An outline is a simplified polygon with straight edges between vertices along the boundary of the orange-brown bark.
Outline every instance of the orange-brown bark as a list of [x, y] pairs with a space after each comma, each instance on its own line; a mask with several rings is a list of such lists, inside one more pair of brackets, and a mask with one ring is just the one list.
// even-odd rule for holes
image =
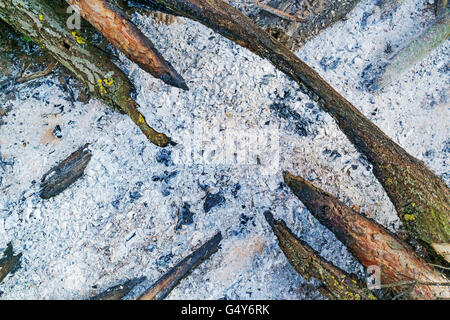
[[[314, 186], [304, 179], [285, 172], [284, 177], [285, 181], [294, 193], [320, 222], [332, 231], [340, 241], [344, 243], [353, 254], [365, 267], [376, 266], [380, 268], [382, 285], [390, 285], [401, 282], [406, 282], [410, 284], [389, 287], [395, 294], [402, 294], [413, 288], [406, 296], [412, 299], [425, 299], [450, 298], [450, 282], [443, 274], [434, 269], [421, 258], [416, 256], [413, 250], [401, 240], [382, 226], [358, 213], [327, 193]], [[419, 282], [412, 287], [411, 280]], [[437, 285], [423, 285], [432, 283]]]
[[170, 85], [187, 90], [188, 88], [183, 79], [171, 65], [162, 56], [156, 49], [151, 41], [131, 22], [124, 15], [119, 8], [105, 0], [67, 0], [67, 2], [75, 8], [79, 9], [80, 14], [97, 29], [115, 46], [119, 49], [131, 60], [138, 64], [141, 68]]

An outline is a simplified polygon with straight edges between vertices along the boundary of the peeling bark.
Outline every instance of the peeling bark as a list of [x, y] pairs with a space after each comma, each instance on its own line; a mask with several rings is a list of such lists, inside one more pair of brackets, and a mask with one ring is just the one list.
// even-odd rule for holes
[[270, 212], [266, 211], [264, 215], [267, 221], [278, 239], [279, 245], [285, 255], [290, 263], [301, 276], [309, 282], [313, 277], [321, 282], [322, 286], [318, 288], [319, 292], [327, 298], [331, 300], [377, 300], [376, 296], [371, 293], [358, 279], [355, 274], [349, 274], [322, 258], [319, 254], [306, 243], [296, 237], [286, 225], [284, 221], [275, 220]]
[[178, 283], [198, 266], [202, 262], [218, 250], [218, 247], [222, 238], [220, 231], [212, 238], [204, 244], [201, 247], [181, 261], [158, 280], [143, 294], [137, 299], [142, 300], [162, 300], [169, 294]]
[[247, 17], [234, 8], [220, 0], [154, 0], [172, 11], [201, 23], [265, 59], [269, 60], [277, 68], [299, 84], [301, 91], [305, 92], [335, 119], [340, 128], [359, 151], [366, 156], [373, 166], [373, 172], [383, 186], [412, 237], [426, 247], [430, 261], [442, 263], [444, 255], [434, 250], [432, 246], [450, 243], [450, 202], [448, 186], [420, 161], [410, 155], [372, 123], [348, 101], [329, 85], [322, 77], [287, 48], [259, 28]]
[[188, 89], [184, 80], [171, 65], [162, 56], [156, 49], [151, 41], [132, 23], [126, 18], [119, 8], [110, 3], [105, 0], [66, 0], [69, 4], [78, 9], [81, 15], [106, 37], [114, 46], [118, 48], [131, 60], [137, 63], [143, 69], [159, 79], [170, 85], [187, 90]]
[[40, 0], [23, 1], [19, 0], [0, 0], [0, 18], [39, 45], [47, 49], [53, 57], [87, 87], [90, 93], [121, 112], [126, 113], [141, 130], [151, 142], [158, 146], [163, 147], [173, 143], [168, 137], [150, 127], [141, 113], [137, 109], [138, 105], [131, 97], [132, 86], [128, 79], [118, 67], [96, 47], [92, 45], [81, 35], [75, 31], [69, 32], [66, 28], [66, 24], [46, 1]]
[[[415, 255], [414, 250], [382, 226], [373, 221], [361, 215], [338, 200], [331, 195], [316, 187], [300, 177], [296, 177], [285, 171], [283, 178], [294, 194], [298, 197], [311, 213], [315, 217], [325, 226], [333, 232], [336, 236], [365, 267], [378, 266], [381, 270], [381, 282], [396, 294], [402, 294], [411, 299], [427, 299], [450, 298], [450, 281], [441, 273], [434, 269], [421, 258]], [[419, 282], [411, 288], [410, 281]], [[408, 283], [408, 285], [393, 285], [398, 283]], [[426, 285], [432, 283], [441, 285]]]

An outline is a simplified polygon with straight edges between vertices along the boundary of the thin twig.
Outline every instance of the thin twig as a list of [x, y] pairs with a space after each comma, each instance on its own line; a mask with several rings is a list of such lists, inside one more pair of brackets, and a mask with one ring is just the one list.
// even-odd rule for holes
[[429, 265], [439, 268], [447, 270], [450, 270], [450, 267], [446, 267], [441, 265], [430, 263], [426, 263]]
[[30, 68], [28, 67], [26, 68], [19, 79], [17, 79], [16, 83], [23, 83], [47, 76], [51, 73], [57, 68], [58, 64], [57, 62], [51, 62], [46, 69], [40, 72], [36, 72], [29, 75], [25, 75], [26, 71]]

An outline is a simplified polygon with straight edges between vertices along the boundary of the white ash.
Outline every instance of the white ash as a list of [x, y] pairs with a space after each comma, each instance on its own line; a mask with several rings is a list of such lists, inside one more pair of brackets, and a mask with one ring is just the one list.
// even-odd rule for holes
[[[156, 24], [151, 17], [135, 15], [134, 20], [187, 81], [190, 91], [186, 92], [168, 86], [150, 76], [122, 56], [120, 65], [136, 86], [136, 98], [150, 124], [181, 144], [171, 149], [171, 157], [161, 157], [161, 150], [148, 142], [132, 121], [94, 100], [87, 104], [72, 102], [53, 76], [38, 81], [38, 86], [21, 85], [0, 129], [0, 250], [11, 240], [17, 252], [23, 252], [21, 268], [0, 285], [1, 299], [85, 299], [128, 278], [146, 276], [148, 285], [219, 230], [224, 236], [220, 250], [179, 284], [167, 298], [172, 299], [319, 299], [321, 295], [289, 265], [262, 214], [266, 210], [270, 210], [323, 256], [345, 270], [363, 275], [363, 268], [331, 233], [319, 224], [282, 182], [282, 169], [303, 176], [350, 205], [357, 205], [363, 213], [395, 231], [399, 225], [394, 208], [366, 162], [337, 127], [332, 118], [299, 92], [297, 85], [266, 62], [201, 25], [187, 20], [169, 26]], [[414, 156], [422, 160], [448, 183], [448, 155], [450, 151], [448, 104], [448, 42], [382, 92], [370, 93], [361, 88], [361, 72], [376, 56], [384, 51], [387, 43], [398, 45], [418, 32], [433, 15], [425, 1], [408, 0], [388, 19], [381, 20], [373, 1], [362, 1], [349, 15], [349, 19], [336, 24], [305, 45], [297, 54], [386, 133]], [[244, 131], [279, 127], [280, 159], [278, 169], [268, 173], [260, 169], [272, 162], [271, 148], [263, 144], [258, 151], [259, 166], [254, 157], [249, 165], [181, 165], [175, 160], [187, 150], [184, 141], [193, 141], [195, 150], [221, 151], [217, 122], [226, 128]], [[39, 181], [45, 172], [87, 141], [94, 155], [82, 179], [54, 199], [42, 200], [37, 195]], [[203, 206], [207, 192], [222, 194], [226, 201], [205, 213]], [[186, 202], [195, 221], [176, 230], [178, 213]], [[211, 130], [211, 138], [193, 136], [195, 124]], [[62, 138], [53, 138], [49, 133], [56, 125], [60, 125]], [[234, 1], [245, 10], [251, 3]]]

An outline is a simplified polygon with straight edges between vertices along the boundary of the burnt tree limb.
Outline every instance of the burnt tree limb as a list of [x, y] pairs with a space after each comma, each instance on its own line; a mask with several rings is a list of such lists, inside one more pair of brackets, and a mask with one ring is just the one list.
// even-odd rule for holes
[[450, 199], [447, 185], [420, 161], [409, 154], [371, 122], [356, 108], [325, 81], [322, 77], [287, 48], [254, 24], [251, 20], [236, 9], [221, 0], [154, 0], [180, 15], [199, 22], [272, 63], [275, 67], [297, 82], [301, 90], [306, 93], [336, 120], [339, 127], [359, 151], [366, 156], [373, 166], [373, 172], [383, 186], [396, 209], [399, 216], [406, 226], [410, 235], [416, 240], [426, 247], [430, 261], [442, 261], [446, 256], [441, 247], [450, 247]]
[[7, 246], [6, 250], [3, 252], [3, 256], [0, 260], [0, 283], [5, 279], [7, 275], [14, 271], [19, 265], [21, 256], [22, 256], [22, 252], [14, 256], [12, 244], [10, 242]]
[[294, 269], [305, 279], [309, 281], [314, 278], [321, 282], [322, 286], [318, 288], [319, 292], [327, 298], [331, 300], [376, 300], [376, 296], [362, 284], [354, 274], [349, 274], [324, 259], [313, 249], [306, 243], [295, 236], [283, 220], [275, 220], [272, 214], [268, 210], [263, 214], [277, 238], [281, 249]]
[[43, 177], [41, 181], [40, 197], [44, 199], [48, 199], [59, 194], [68, 188], [80, 178], [81, 178], [84, 173], [85, 169], [90, 161], [93, 154], [87, 149], [88, 143], [73, 153], [59, 164], [48, 171]]
[[[450, 298], [450, 282], [445, 275], [434, 269], [421, 258], [415, 255], [414, 250], [396, 236], [374, 221], [365, 217], [338, 200], [331, 195], [316, 187], [301, 177], [297, 177], [285, 172], [283, 178], [294, 194], [298, 197], [311, 213], [315, 217], [325, 226], [333, 232], [336, 236], [365, 267], [378, 266], [381, 271], [381, 283], [397, 294], [412, 299], [427, 299]], [[415, 282], [413, 286], [410, 281]]]
[[184, 80], [171, 65], [170, 63], [165, 60], [152, 43], [134, 24], [127, 19], [121, 9], [106, 0], [67, 0], [67, 2], [79, 11], [81, 15], [106, 37], [112, 44], [120, 50], [131, 60], [136, 63], [143, 69], [157, 78], [170, 85], [187, 90], [188, 88]]
[[131, 98], [132, 86], [125, 74], [99, 49], [78, 33], [67, 29], [66, 23], [47, 1], [41, 0], [22, 1], [18, 0], [0, 0], [0, 18], [6, 22], [19, 32], [28, 37], [37, 44], [47, 49], [54, 59], [67, 69], [79, 80], [85, 85], [91, 94], [122, 113], [126, 113], [141, 130], [151, 142], [158, 146], [163, 147], [173, 143], [170, 138], [150, 127], [143, 116], [139, 111], [137, 103]]
[[132, 289], [147, 279], [145, 277], [141, 277], [139, 278], [135, 278], [128, 280], [121, 284], [113, 286], [98, 294], [90, 298], [89, 300], [120, 300], [126, 296]]
[[142, 300], [162, 300], [170, 293], [177, 284], [200, 264], [218, 250], [220, 242], [223, 238], [220, 232], [191, 254], [182, 260], [159, 279], [143, 294], [137, 299]]

